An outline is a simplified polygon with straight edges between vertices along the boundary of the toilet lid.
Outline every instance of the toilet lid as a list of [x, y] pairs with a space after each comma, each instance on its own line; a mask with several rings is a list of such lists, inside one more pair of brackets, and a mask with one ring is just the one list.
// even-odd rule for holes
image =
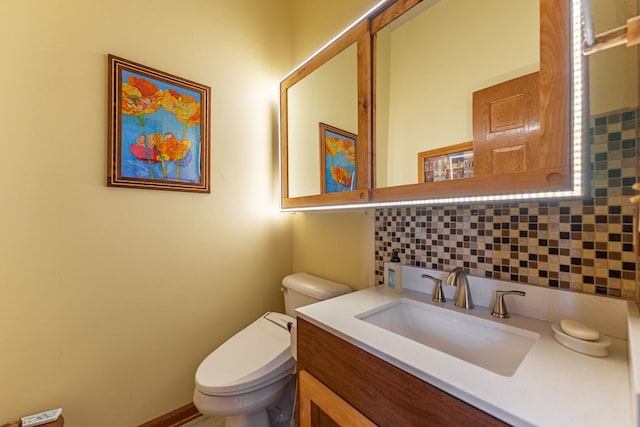
[[293, 373], [295, 361], [292, 357], [290, 345], [290, 333], [287, 327], [287, 323], [294, 322], [293, 318], [285, 314], [277, 313], [267, 313], [233, 336], [206, 357], [197, 369], [195, 379], [197, 389], [204, 394], [219, 395], [235, 394], [239, 392], [246, 392], [259, 388], [266, 382], [277, 380]]

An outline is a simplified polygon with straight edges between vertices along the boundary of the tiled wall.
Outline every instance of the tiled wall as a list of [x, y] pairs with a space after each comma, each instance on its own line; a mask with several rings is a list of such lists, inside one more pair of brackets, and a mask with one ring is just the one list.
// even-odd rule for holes
[[376, 266], [376, 282], [382, 282], [384, 262], [389, 261], [392, 249], [399, 248], [402, 263], [447, 271], [456, 266], [464, 267], [469, 274], [630, 299], [636, 298], [637, 281], [636, 274], [637, 259], [633, 247], [633, 206], [628, 197], [637, 193], [630, 188], [636, 180], [638, 156], [637, 149], [639, 110], [631, 109], [592, 118], [590, 132], [590, 162], [591, 170], [590, 195], [583, 200], [551, 201], [400, 208], [376, 209], [375, 242]]

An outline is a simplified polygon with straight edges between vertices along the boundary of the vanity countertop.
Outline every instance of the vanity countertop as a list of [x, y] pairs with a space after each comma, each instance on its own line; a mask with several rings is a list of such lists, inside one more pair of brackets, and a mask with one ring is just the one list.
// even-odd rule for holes
[[610, 336], [612, 342], [608, 357], [601, 358], [583, 355], [561, 345], [554, 338], [551, 326], [553, 322], [514, 314], [510, 306], [511, 318], [499, 319], [491, 316], [489, 309], [478, 305], [472, 310], [457, 309], [450, 300], [443, 304], [450, 309], [535, 332], [540, 336], [512, 377], [500, 375], [360, 320], [354, 316], [400, 298], [407, 298], [442, 307], [442, 303], [432, 303], [430, 294], [408, 289], [402, 294], [392, 293], [379, 286], [370, 288], [297, 309], [298, 316], [364, 350], [466, 402], [510, 424], [518, 426], [629, 426], [633, 424], [627, 340]]

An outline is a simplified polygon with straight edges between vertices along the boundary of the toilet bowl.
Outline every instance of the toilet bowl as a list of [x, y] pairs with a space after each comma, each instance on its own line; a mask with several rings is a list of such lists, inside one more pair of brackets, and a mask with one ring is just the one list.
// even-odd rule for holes
[[295, 360], [291, 357], [290, 340], [288, 325], [294, 321], [292, 317], [278, 313], [267, 313], [225, 342], [202, 362], [196, 372], [196, 387], [193, 400], [195, 405], [201, 413], [208, 415], [227, 416], [226, 427], [257, 426], [269, 426], [266, 408], [279, 400], [288, 382], [294, 378]]
[[[268, 408], [282, 400], [292, 407], [292, 399], [286, 399], [285, 392], [292, 392], [291, 382], [295, 379], [295, 360], [292, 355], [290, 330], [295, 323], [295, 308], [352, 291], [349, 287], [344, 285], [304, 273], [299, 273], [285, 277], [283, 281], [283, 289], [287, 314], [268, 312], [229, 339], [205, 358], [196, 371], [193, 401], [197, 409], [204, 415], [226, 416], [225, 427], [270, 427]], [[283, 415], [291, 414], [292, 408], [285, 408]]]

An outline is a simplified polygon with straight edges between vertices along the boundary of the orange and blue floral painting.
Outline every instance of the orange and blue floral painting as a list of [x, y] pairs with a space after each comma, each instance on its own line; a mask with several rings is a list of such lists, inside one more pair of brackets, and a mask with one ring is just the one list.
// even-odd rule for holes
[[200, 136], [201, 94], [184, 88], [129, 71], [122, 70], [121, 133], [121, 172], [123, 177], [170, 181], [200, 182]]
[[322, 189], [324, 193], [341, 192], [354, 190], [356, 185], [356, 144], [357, 136], [353, 134], [325, 124], [320, 123], [322, 166]]

